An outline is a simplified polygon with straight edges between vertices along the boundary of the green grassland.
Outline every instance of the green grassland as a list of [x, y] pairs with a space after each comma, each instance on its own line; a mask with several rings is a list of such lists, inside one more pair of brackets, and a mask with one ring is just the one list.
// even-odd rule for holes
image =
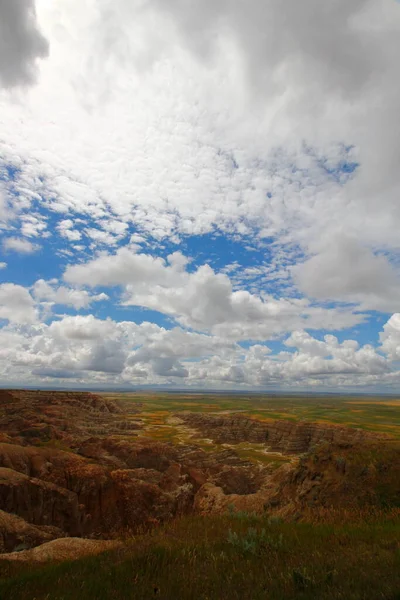
[[155, 598], [161, 600], [335, 600], [400, 600], [400, 522], [395, 520], [338, 526], [328, 525], [310, 525], [303, 523], [284, 523], [267, 516], [257, 517], [240, 513], [216, 517], [186, 517], [129, 540], [124, 548], [98, 556], [67, 563], [30, 567], [13, 564], [1, 567], [0, 596], [1, 600], [91, 600], [126, 599], [143, 600]]
[[[144, 405], [137, 410], [141, 411], [141, 418], [149, 425], [167, 425], [167, 419], [171, 414], [182, 411], [203, 412], [214, 414], [229, 412], [240, 412], [244, 415], [251, 418], [271, 420], [282, 419], [295, 421], [300, 420], [338, 424], [389, 434], [400, 439], [400, 398], [360, 396], [287, 396], [250, 395], [236, 396], [204, 394], [163, 394], [127, 393], [104, 395], [120, 402], [127, 410], [138, 402]], [[157, 435], [160, 439], [164, 436], [173, 440], [175, 434], [167, 426], [165, 431], [160, 430]]]

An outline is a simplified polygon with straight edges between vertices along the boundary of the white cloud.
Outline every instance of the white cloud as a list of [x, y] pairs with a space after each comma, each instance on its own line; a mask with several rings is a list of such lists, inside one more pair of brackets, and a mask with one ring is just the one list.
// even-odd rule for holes
[[392, 316], [384, 326], [383, 331], [380, 335], [381, 347], [382, 351], [386, 353], [391, 360], [400, 360], [400, 313], [396, 313], [392, 315]]
[[28, 370], [33, 369], [37, 375], [46, 376], [53, 371], [58, 374], [65, 372], [78, 374], [86, 371], [94, 373], [104, 373], [112, 377], [121, 376], [121, 382], [134, 381], [137, 372], [141, 379], [146, 372], [151, 380], [187, 376], [189, 371], [179, 361], [189, 358], [200, 358], [218, 351], [225, 355], [237, 352], [236, 347], [230, 342], [180, 330], [167, 330], [146, 322], [140, 325], [130, 322], [115, 322], [110, 319], [99, 320], [90, 315], [85, 316], [65, 317], [48, 325], [42, 324], [31, 329], [19, 330], [4, 329], [0, 331], [0, 340], [8, 339], [8, 350], [0, 350], [0, 361], [8, 358], [11, 366], [23, 368], [26, 376], [30, 374]]
[[381, 255], [376, 255], [368, 248], [348, 236], [342, 234], [326, 240], [317, 253], [303, 263], [295, 266], [291, 269], [294, 278], [302, 292], [317, 299], [332, 300], [357, 303], [364, 310], [378, 310], [386, 312], [391, 312], [396, 310], [400, 303], [400, 274], [389, 263], [386, 257]]
[[122, 247], [113, 255], [104, 254], [85, 264], [69, 266], [63, 277], [68, 283], [91, 286], [124, 286], [123, 304], [142, 306], [173, 316], [183, 326], [211, 332], [234, 339], [265, 339], [299, 327], [339, 329], [352, 326], [362, 321], [365, 317], [343, 310], [314, 307], [305, 299], [275, 298], [266, 294], [258, 296], [242, 290], [233, 291], [231, 280], [226, 274], [214, 272], [210, 265], [203, 265], [193, 272], [186, 271], [188, 259], [178, 252], [169, 256], [167, 261], [144, 253], [139, 254]]
[[128, 226], [128, 224], [124, 222], [110, 219], [105, 221], [101, 224], [104, 229], [120, 237], [120, 238], [125, 236], [127, 232]]
[[[254, 0], [244, 9], [240, 2], [204, 2], [197, 6], [180, 0], [167, 4], [153, 1], [139, 7], [129, 2], [95, 4], [76, 0], [54, 4], [38, 0], [38, 13], [53, 49], [50, 59], [44, 63], [40, 85], [31, 92], [24, 106], [3, 106], [9, 127], [5, 133], [5, 159], [18, 160], [10, 145], [17, 143], [29, 165], [31, 187], [39, 187], [32, 174], [42, 174], [52, 195], [52, 208], [88, 213], [101, 220], [111, 218], [108, 209], [157, 236], [210, 231], [215, 225], [226, 231], [248, 231], [260, 227], [265, 234], [280, 235], [284, 231], [304, 243], [304, 233], [310, 226], [314, 237], [344, 220], [363, 240], [396, 245], [399, 216], [388, 179], [380, 175], [391, 167], [391, 181], [397, 172], [390, 156], [396, 156], [396, 120], [392, 116], [398, 104], [396, 18], [399, 6], [388, 0], [380, 11], [366, 0], [350, 4], [337, 0], [328, 6], [309, 0], [299, 12], [298, 3]], [[346, 159], [345, 147], [355, 145], [353, 155], [362, 165], [346, 195], [329, 171]], [[387, 197], [385, 215], [377, 198], [368, 200], [368, 212], [362, 209], [366, 178], [376, 177]], [[381, 144], [385, 151], [372, 152], [385, 134], [390, 144]], [[314, 149], [304, 152], [303, 140]], [[378, 161], [381, 169], [368, 167]]]
[[0, 270], [2, 270], [6, 268], [7, 268], [7, 263], [5, 262], [0, 262]]
[[79, 241], [82, 237], [81, 233], [77, 230], [66, 229], [62, 231], [61, 230], [60, 234], [71, 242]]
[[4, 182], [0, 181], [0, 228], [5, 227], [10, 219], [12, 218], [13, 214], [10, 204], [10, 195]]
[[135, 281], [147, 283], [154, 283], [175, 275], [179, 276], [178, 272], [171, 267], [166, 265], [165, 261], [159, 257], [154, 257], [144, 254], [138, 254], [126, 248], [120, 248], [115, 255], [105, 254], [101, 255], [86, 264], [68, 266], [64, 274], [65, 282], [81, 285], [87, 285], [93, 287], [101, 285], [104, 286], [114, 286], [127, 284]]
[[86, 235], [90, 238], [96, 243], [103, 245], [112, 246], [117, 246], [119, 239], [119, 237], [115, 236], [108, 232], [93, 228], [87, 228], [85, 231]]
[[77, 241], [81, 240], [82, 236], [79, 230], [74, 228], [74, 222], [70, 219], [64, 219], [57, 224], [57, 229], [61, 236], [67, 239], [72, 242], [73, 241]]
[[39, 236], [44, 237], [48, 237], [51, 233], [44, 231], [47, 229], [47, 225], [44, 219], [40, 216], [28, 215], [24, 214], [21, 218], [21, 232], [24, 237], [37, 237]]
[[[370, 348], [311, 338], [303, 329], [339, 330], [364, 321], [366, 310], [397, 312], [399, 304], [400, 144], [398, 56], [400, 49], [400, 4], [391, 0], [334, 0], [325, 3], [318, 0], [261, 0], [147, 1], [36, 0], [37, 21], [32, 0], [0, 0], [0, 86], [10, 88], [34, 81], [37, 59], [46, 56], [48, 39], [52, 52], [41, 64], [40, 80], [23, 94], [0, 90], [2, 129], [0, 144], [0, 218], [5, 235], [3, 250], [31, 254], [40, 248], [27, 238], [44, 238], [41, 256], [45, 256], [47, 234], [64, 238], [54, 255], [54, 260], [111, 248], [115, 254], [99, 253], [87, 263], [68, 267], [65, 273], [66, 286], [40, 280], [33, 288], [36, 302], [43, 309], [56, 303], [80, 309], [105, 298], [74, 287], [121, 286], [121, 303], [155, 309], [175, 319], [181, 326], [212, 334], [196, 340], [265, 340], [289, 332], [288, 352], [271, 357], [259, 348], [247, 352], [245, 361], [237, 361], [236, 347], [189, 361], [148, 341], [135, 350], [121, 350], [120, 333], [103, 333], [110, 342], [108, 349], [97, 342], [76, 355], [72, 340], [29, 356], [37, 377], [86, 372], [82, 377], [137, 377], [142, 381], [212, 381], [247, 385], [251, 382], [307, 381], [312, 386], [323, 378], [339, 385], [353, 381], [395, 381], [395, 374], [383, 369], [398, 356], [395, 317], [386, 324], [381, 341], [388, 360]], [[216, 230], [246, 246], [265, 250], [265, 258], [249, 265], [239, 256], [227, 256], [219, 272], [204, 264], [194, 269], [180, 252], [165, 259], [138, 252], [138, 243], [158, 253], [166, 238], [176, 243], [184, 236], [211, 233]], [[29, 332], [44, 348], [53, 347], [57, 327]], [[120, 331], [117, 326], [84, 321], [78, 327]], [[219, 248], [210, 235], [203, 244], [205, 256]], [[15, 337], [5, 332], [10, 348]], [[28, 361], [23, 345], [19, 357]], [[51, 231], [54, 215], [59, 223]], [[129, 238], [131, 246], [119, 248]]]
[[71, 306], [77, 310], [89, 307], [93, 302], [108, 300], [108, 296], [104, 293], [93, 295], [84, 290], [73, 289], [62, 286], [57, 287], [41, 279], [41, 280], [36, 281], [33, 287], [33, 297], [39, 302], [43, 302], [68, 306]]
[[288, 388], [292, 387], [302, 389], [316, 385], [321, 388], [339, 389], [341, 386], [366, 385], [370, 382], [383, 385], [391, 379], [390, 363], [371, 346], [367, 345], [360, 348], [352, 339], [339, 344], [335, 336], [326, 336], [325, 342], [319, 342], [304, 332], [299, 331], [289, 342], [290, 346], [296, 346], [297, 350], [292, 353], [283, 353], [271, 356], [266, 352], [251, 348], [246, 352], [243, 361], [231, 360], [215, 355], [208, 360], [190, 366], [190, 376], [198, 383], [202, 378], [209, 387], [226, 382], [231, 385], [263, 388], [268, 387]]
[[28, 240], [21, 238], [14, 237], [10, 237], [3, 240], [3, 248], [7, 251], [12, 251], [23, 254], [31, 254], [37, 251], [40, 247], [36, 244], [34, 244]]
[[[100, 320], [90, 316], [66, 316], [47, 325], [42, 323], [23, 327], [10, 325], [0, 330], [0, 374], [4, 377], [22, 377], [21, 381], [37, 381], [50, 377], [68, 380], [103, 383], [108, 385], [163, 384], [209, 388], [234, 386], [263, 389], [268, 387], [302, 389], [312, 386], [329, 389], [356, 386], [396, 385], [400, 378], [398, 371], [393, 370], [390, 361], [369, 345], [360, 346], [355, 340], [346, 340], [341, 343], [334, 336], [328, 335], [321, 342], [303, 331], [294, 332], [286, 342], [293, 351], [274, 354], [266, 346], [254, 345], [245, 349], [225, 338], [189, 332], [178, 328], [167, 330], [154, 324], [145, 322], [139, 325], [128, 321], [116, 322], [110, 319]], [[386, 333], [394, 323], [394, 319], [385, 328]]]
[[0, 284], [0, 318], [15, 323], [33, 323], [37, 320], [37, 315], [33, 299], [29, 293], [24, 287], [10, 283]]

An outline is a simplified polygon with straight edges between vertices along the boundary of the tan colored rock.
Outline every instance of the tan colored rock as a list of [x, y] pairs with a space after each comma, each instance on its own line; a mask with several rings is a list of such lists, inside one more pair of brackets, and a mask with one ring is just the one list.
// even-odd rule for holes
[[93, 540], [78, 538], [61, 538], [43, 544], [32, 549], [0, 555], [0, 560], [4, 560], [18, 562], [38, 562], [59, 561], [74, 560], [82, 558], [86, 556], [95, 555], [111, 550], [122, 547], [122, 543], [117, 541], [105, 540]]
[[222, 488], [210, 483], [206, 483], [200, 489], [195, 496], [194, 505], [195, 512], [205, 515], [208, 514], [226, 514], [232, 510], [237, 511], [244, 511], [250, 513], [255, 513], [260, 514], [264, 512], [264, 505], [268, 497], [264, 491], [260, 491], [254, 494], [245, 495], [229, 494], [224, 494]]

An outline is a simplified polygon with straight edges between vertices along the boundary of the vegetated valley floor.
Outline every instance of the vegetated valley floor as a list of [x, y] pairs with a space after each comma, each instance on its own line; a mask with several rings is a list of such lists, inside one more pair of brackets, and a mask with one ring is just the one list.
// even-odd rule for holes
[[400, 600], [400, 401], [394, 398], [315, 396], [278, 396], [148, 393], [98, 394], [14, 391], [0, 392], [0, 544], [0, 600], [145, 598], [196, 600], [255, 599], [375, 599]]

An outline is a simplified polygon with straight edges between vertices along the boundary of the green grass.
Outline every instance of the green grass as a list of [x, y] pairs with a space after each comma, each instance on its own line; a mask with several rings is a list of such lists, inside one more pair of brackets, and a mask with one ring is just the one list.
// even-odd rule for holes
[[296, 523], [284, 523], [264, 517], [240, 515], [214, 517], [185, 517], [146, 535], [133, 538], [124, 549], [73, 562], [39, 567], [15, 565], [3, 568], [0, 583], [0, 599], [5, 600], [75, 600], [138, 599], [156, 598], [167, 600], [275, 600], [307, 599], [330, 600], [336, 599], [357, 600], [400, 599], [400, 522], [391, 521], [339, 526]]

